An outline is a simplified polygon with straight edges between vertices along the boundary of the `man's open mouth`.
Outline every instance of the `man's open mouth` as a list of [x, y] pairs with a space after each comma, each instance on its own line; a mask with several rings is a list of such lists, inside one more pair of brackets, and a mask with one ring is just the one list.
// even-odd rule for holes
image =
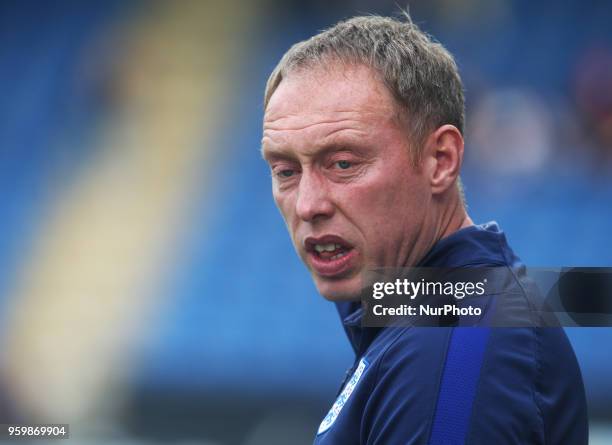
[[324, 259], [329, 259], [333, 260], [338, 259], [346, 255], [349, 249], [345, 247], [340, 244], [328, 243], [330, 244], [317, 244], [314, 246], [314, 250], [318, 257]]
[[356, 256], [356, 251], [353, 246], [340, 237], [333, 235], [328, 235], [318, 238], [309, 237], [305, 241], [305, 247], [308, 254], [307, 260], [312, 269], [319, 275], [330, 277], [342, 275], [352, 267], [353, 261]]

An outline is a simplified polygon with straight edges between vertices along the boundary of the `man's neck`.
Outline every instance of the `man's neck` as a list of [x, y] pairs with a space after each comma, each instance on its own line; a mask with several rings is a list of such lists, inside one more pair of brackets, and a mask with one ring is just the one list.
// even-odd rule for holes
[[473, 221], [467, 213], [463, 203], [459, 196], [454, 195], [451, 204], [445, 207], [440, 216], [441, 223], [438, 228], [434, 241], [434, 244], [461, 229], [467, 227], [474, 225]]
[[461, 229], [474, 225], [472, 220], [467, 213], [462, 200], [456, 195], [451, 197], [451, 202], [443, 206], [436, 218], [438, 222], [428, 244], [419, 257], [414, 259], [412, 264], [418, 263], [431, 249], [436, 243]]

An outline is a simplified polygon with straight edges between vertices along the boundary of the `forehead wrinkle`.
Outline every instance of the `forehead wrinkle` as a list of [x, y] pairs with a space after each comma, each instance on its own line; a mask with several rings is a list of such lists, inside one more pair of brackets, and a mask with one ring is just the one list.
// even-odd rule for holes
[[[264, 134], [268, 131], [294, 131], [305, 130], [318, 125], [345, 125], [349, 127], [354, 127], [378, 125], [382, 122], [394, 121], [396, 113], [387, 107], [368, 107], [357, 110], [329, 110], [307, 114], [294, 114], [283, 116], [273, 119], [265, 119], [263, 127]], [[293, 124], [293, 120], [303, 121], [298, 125]], [[342, 116], [334, 117], [338, 114], [348, 115], [346, 117]], [[289, 119], [289, 124], [283, 123]], [[304, 124], [303, 120], [310, 121]]]
[[354, 122], [358, 124], [359, 120], [353, 119], [344, 119], [340, 119], [332, 120], [320, 120], [303, 125], [299, 126], [286, 126], [288, 127], [278, 126], [264, 125], [264, 131], [296, 131], [303, 130], [319, 125], [331, 125], [336, 124]]
[[262, 146], [267, 138], [274, 143], [274, 139], [281, 135], [281, 139], [286, 139], [285, 131], [292, 133], [306, 130], [307, 131], [313, 127], [322, 126], [319, 134], [309, 138], [313, 144], [317, 144], [317, 141], [324, 141], [332, 136], [342, 132], [355, 132], [362, 135], [366, 135], [370, 133], [368, 129], [372, 127], [373, 122], [369, 122], [366, 120], [339, 119], [330, 121], [319, 121], [296, 127], [268, 127], [264, 129], [262, 140]]
[[[356, 104], [355, 108], [350, 110], [338, 109], [334, 109], [327, 106], [316, 109], [307, 113], [301, 112], [283, 112], [283, 110], [278, 110], [266, 111], [264, 117], [264, 128], [277, 129], [273, 124], [278, 124], [282, 125], [282, 121], [294, 119], [321, 119], [316, 122], [327, 123], [339, 122], [343, 120], [359, 120], [359, 116], [379, 115], [391, 111], [388, 107], [380, 107]], [[355, 115], [356, 119], [351, 119], [350, 115]], [[287, 129], [291, 129], [289, 126]], [[274, 115], [279, 114], [279, 116]]]
[[342, 142], [342, 134], [349, 134], [356, 133], [356, 135], [351, 137], [351, 139], [355, 137], [361, 136], [361, 138], [367, 137], [370, 133], [361, 129], [355, 128], [338, 128], [330, 131], [329, 133], [322, 137], [322, 145], [334, 145]]

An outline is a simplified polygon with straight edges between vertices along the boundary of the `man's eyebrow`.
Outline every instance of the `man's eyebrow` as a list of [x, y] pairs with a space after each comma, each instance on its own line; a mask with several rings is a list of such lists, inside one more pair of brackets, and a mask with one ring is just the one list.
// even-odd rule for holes
[[[333, 153], [345, 151], [346, 152], [353, 152], [357, 154], [364, 154], [365, 148], [360, 146], [353, 141], [333, 141], [320, 147], [313, 147], [311, 152], [306, 154], [308, 157], [317, 158], [328, 156]], [[271, 148], [262, 144], [260, 151], [263, 159], [267, 161], [276, 160], [294, 160], [295, 156], [291, 153], [286, 151], [281, 148]]]
[[350, 152], [359, 155], [363, 155], [366, 151], [366, 149], [356, 141], [350, 140], [345, 140], [343, 141], [332, 141], [319, 148], [317, 151], [316, 156], [322, 156], [320, 157], [328, 156], [331, 154], [339, 152]]
[[295, 159], [291, 154], [284, 150], [276, 148], [271, 148], [262, 144], [260, 148], [260, 153], [263, 159], [267, 161], [283, 159]]

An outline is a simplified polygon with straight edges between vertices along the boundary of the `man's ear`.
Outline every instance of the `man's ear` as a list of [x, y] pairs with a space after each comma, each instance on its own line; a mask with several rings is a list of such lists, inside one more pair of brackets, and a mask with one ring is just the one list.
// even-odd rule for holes
[[425, 157], [426, 173], [428, 177], [433, 194], [441, 194], [454, 184], [459, 175], [463, 157], [464, 147], [464, 141], [460, 132], [455, 126], [446, 124], [440, 127], [430, 134], [425, 143]]

